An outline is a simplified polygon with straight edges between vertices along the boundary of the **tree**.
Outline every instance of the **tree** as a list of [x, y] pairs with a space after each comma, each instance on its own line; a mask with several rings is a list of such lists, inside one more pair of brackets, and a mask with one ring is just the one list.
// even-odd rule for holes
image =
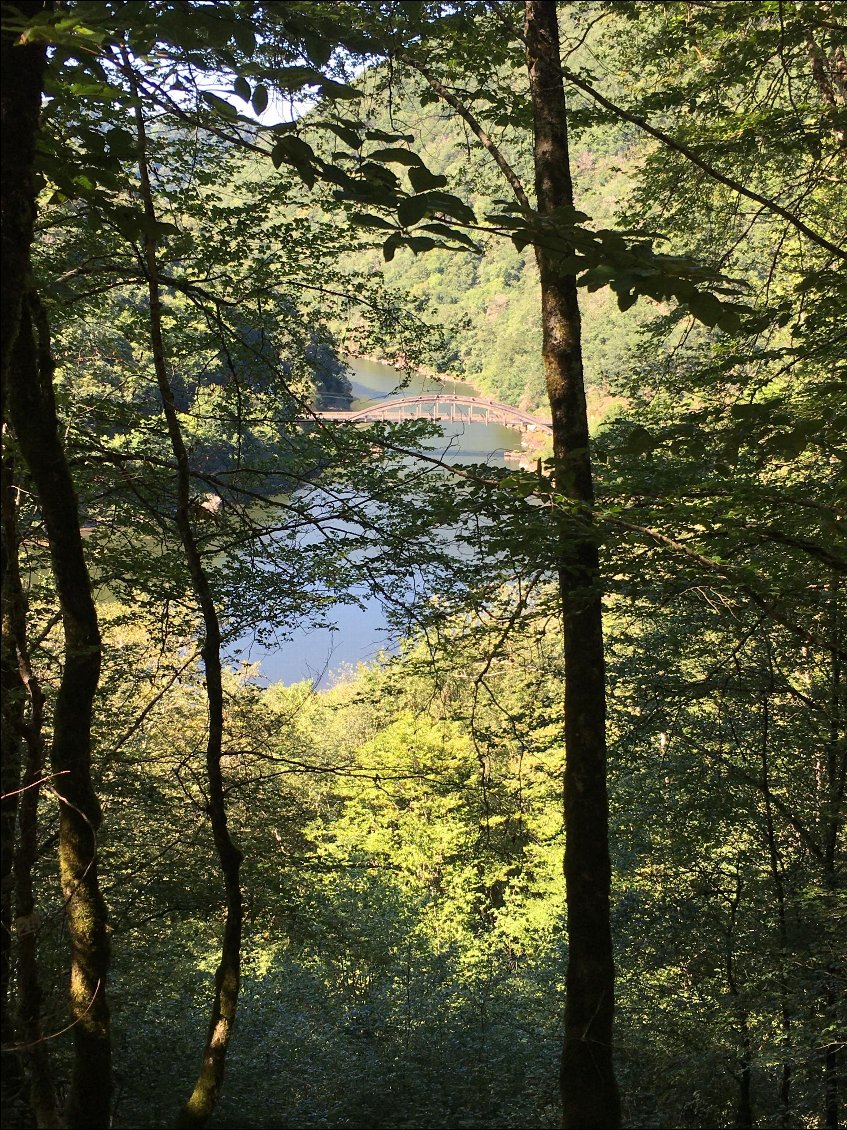
[[[608, 13], [618, 18], [639, 15], [638, 34], [621, 38], [616, 18], [607, 23], [608, 43], [624, 44], [621, 70], [645, 76], [627, 95], [603, 99], [589, 75], [574, 78], [597, 104], [643, 130], [657, 142], [627, 221], [662, 228], [702, 258], [747, 281], [756, 314], [726, 337], [658, 320], [652, 342], [675, 342], [658, 367], [650, 345], [648, 367], [634, 359], [627, 390], [632, 418], [618, 421], [602, 442], [602, 495], [627, 509], [619, 526], [648, 549], [631, 572], [613, 555], [626, 601], [648, 597], [653, 635], [643, 654], [661, 656], [653, 672], [656, 725], [642, 723], [656, 744], [678, 741], [698, 750], [697, 764], [715, 767], [711, 783], [725, 812], [738, 812], [726, 839], [738, 849], [734, 862], [711, 858], [702, 901], [723, 899], [736, 916], [723, 922], [724, 937], [757, 989], [735, 976], [725, 1026], [736, 1046], [739, 1110], [750, 1120], [761, 1107], [790, 1122], [799, 1107], [820, 1108], [828, 1125], [837, 1120], [837, 1055], [830, 1044], [811, 1055], [800, 1034], [808, 991], [817, 992], [831, 1016], [829, 981], [837, 966], [829, 936], [815, 958], [807, 947], [816, 927], [789, 929], [787, 922], [805, 922], [811, 904], [798, 891], [805, 884], [839, 887], [841, 879], [823, 880], [825, 852], [810, 827], [832, 837], [831, 815], [811, 815], [802, 798], [822, 794], [805, 774], [817, 757], [827, 813], [843, 812], [843, 714], [840, 668], [844, 644], [837, 608], [845, 563], [840, 515], [844, 495], [836, 457], [845, 430], [837, 358], [843, 350], [842, 332], [831, 316], [843, 289], [836, 218], [844, 215], [843, 190], [827, 173], [841, 153], [830, 104], [815, 75], [818, 50], [838, 70], [838, 13], [815, 5], [743, 6], [667, 6], [656, 23], [643, 5]], [[778, 1088], [758, 1073], [756, 1001], [766, 1001], [783, 1046]], [[761, 965], [745, 953], [744, 924], [748, 903], [772, 926], [772, 949]], [[694, 675], [681, 642], [701, 633], [707, 642]], [[800, 685], [810, 690], [804, 710], [788, 703]], [[658, 82], [653, 62], [664, 55], [675, 62]], [[719, 812], [703, 798], [693, 807], [709, 821]], [[669, 115], [658, 130], [651, 122], [659, 106]], [[735, 808], [741, 790], [748, 797], [748, 816]], [[818, 969], [812, 982], [799, 973], [802, 967]]]
[[[228, 128], [237, 114], [220, 99], [196, 92], [195, 119], [158, 84], [171, 81], [175, 66], [234, 67], [229, 45], [241, 53], [244, 36], [236, 19], [219, 20], [217, 11], [201, 30], [178, 7], [136, 15], [126, 23], [110, 6], [80, 5], [65, 19], [48, 8], [22, 13], [30, 22], [11, 20], [10, 27], [24, 45], [52, 42], [50, 128], [41, 145], [41, 172], [54, 189], [49, 206], [61, 208], [69, 202], [62, 238], [45, 240], [46, 252], [40, 256], [45, 282], [60, 289], [81, 280], [92, 282], [82, 301], [118, 288], [147, 287], [150, 313], [144, 348], [156, 374], [170, 448], [170, 459], [149, 427], [149, 398], [143, 390], [129, 429], [149, 429], [140, 449], [116, 450], [113, 442], [127, 426], [118, 397], [96, 391], [115, 411], [106, 431], [84, 437], [76, 452], [78, 463], [96, 473], [107, 467], [117, 472], [110, 485], [100, 473], [96, 500], [87, 492], [87, 520], [95, 522], [102, 499], [140, 502], [144, 520], [169, 530], [175, 517], [166, 510], [172, 496], [174, 503], [177, 536], [186, 560], [166, 582], [165, 609], [172, 598], [182, 601], [186, 580], [202, 612], [204, 644], [201, 646], [209, 697], [208, 808], [224, 875], [228, 918], [201, 1078], [182, 1118], [187, 1124], [203, 1124], [218, 1101], [225, 1055], [236, 1008], [242, 910], [239, 874], [240, 855], [228, 834], [221, 760], [224, 755], [224, 706], [220, 663], [223, 642], [220, 607], [225, 607], [231, 633], [265, 601], [260, 618], [267, 618], [267, 601], [279, 602], [282, 577], [267, 573], [267, 584], [258, 593], [239, 580], [238, 566], [231, 559], [226, 587], [214, 582], [207, 564], [230, 539], [243, 542], [242, 574], [254, 582], [256, 554], [274, 558], [285, 556], [285, 537], [295, 538], [301, 524], [317, 525], [362, 512], [363, 525], [315, 564], [298, 568], [292, 562], [284, 573], [296, 572], [296, 591], [285, 593], [286, 606], [320, 615], [327, 591], [344, 584], [354, 570], [374, 575], [374, 516], [363, 511], [361, 486], [336, 483], [337, 496], [328, 491], [318, 514], [307, 512], [312, 499], [288, 507], [292, 518], [281, 529], [276, 518], [270, 530], [255, 519], [257, 504], [276, 513], [281, 503], [271, 496], [280, 480], [288, 490], [297, 481], [308, 481], [315, 466], [340, 459], [351, 467], [348, 445], [320, 435], [292, 440], [291, 433], [301, 433], [310, 385], [295, 391], [296, 375], [310, 367], [297, 359], [282, 360], [267, 347], [266, 328], [279, 337], [273, 316], [291, 317], [291, 298], [280, 294], [280, 274], [261, 270], [249, 281], [252, 325], [247, 324], [247, 309], [233, 327], [226, 322], [236, 303], [221, 293], [232, 282], [230, 271], [216, 293], [179, 275], [164, 277], [157, 245], [165, 235], [182, 233], [159, 215], [150, 176], [149, 140], [139, 98], [150, 91], [174, 125], [171, 154], [185, 138], [179, 132], [185, 121], [201, 120], [215, 141], [223, 140], [268, 155], [270, 150], [256, 145], [256, 123], [242, 120], [230, 135]], [[64, 457], [55, 444], [57, 426], [46, 315], [42, 306], [25, 307], [18, 341], [36, 349], [30, 319], [37, 312], [46, 425], [37, 429], [41, 406], [31, 398], [37, 394], [35, 359], [18, 351], [10, 419], [34, 477], [52, 545], [57, 587], [64, 607], [68, 654], [63, 685], [54, 712], [53, 763], [60, 776], [68, 772], [68, 752], [63, 753], [63, 713], [77, 712], [83, 731], [74, 735], [87, 773], [91, 730], [91, 702], [101, 653], [79, 532], [80, 519]], [[178, 392], [168, 370], [169, 357], [163, 333], [162, 290], [170, 288], [197, 305], [229, 390], [220, 396], [225, 417], [232, 417], [232, 468], [220, 467], [220, 448], [210, 473], [203, 465], [204, 451], [192, 462], [180, 419], [179, 393], [184, 399], [191, 383], [177, 373]], [[77, 922], [71, 935], [88, 944], [97, 984], [86, 965], [82, 979], [74, 965], [75, 1025], [79, 1043], [90, 1028], [105, 1041], [105, 916], [101, 903], [92, 902], [92, 923]], [[103, 1054], [79, 1056], [81, 1082], [71, 1090], [70, 1119], [108, 1119], [110, 1067]], [[103, 551], [96, 536], [89, 542], [100, 580], [137, 593], [150, 584], [161, 591], [166, 558], [153, 565], [134, 554], [118, 563], [118, 553]], [[248, 437], [244, 411], [251, 412], [262, 394], [283, 391], [262, 427], [267, 434], [276, 427], [293, 456], [280, 475], [279, 453]], [[62, 837], [63, 866], [79, 872], [64, 880], [72, 913], [84, 895], [96, 898], [93, 848], [85, 841], [78, 848], [74, 861]], [[214, 485], [216, 500], [224, 496], [232, 513], [224, 514], [220, 530], [204, 537], [196, 532], [191, 486], [196, 479]], [[71, 816], [62, 812], [63, 827], [82, 819], [90, 837], [100, 821], [92, 797], [67, 793]], [[162, 203], [182, 221], [193, 186], [176, 177], [161, 194]], [[170, 55], [164, 54], [157, 71], [135, 65], [129, 51], [146, 50], [151, 36], [169, 44]], [[129, 161], [133, 147], [121, 111], [135, 107], [139, 180], [135, 184]], [[193, 244], [189, 231], [199, 226], [195, 209], [176, 256], [208, 257], [200, 244]], [[40, 459], [63, 467], [59, 497], [50, 495]], [[347, 88], [306, 67], [294, 80], [294, 88], [317, 79], [344, 95]], [[70, 124], [70, 145], [88, 169], [71, 168], [63, 158], [62, 131]], [[375, 485], [381, 477], [383, 493], [396, 482], [401, 460], [388, 475], [368, 470], [358, 477]], [[125, 347], [108, 361], [112, 373], [134, 369]], [[84, 98], [108, 90], [111, 104], [88, 106]], [[237, 232], [257, 256], [258, 236]], [[288, 295], [298, 291], [301, 279], [284, 279]], [[404, 567], [396, 555], [385, 573], [401, 573]], [[31, 189], [30, 212], [35, 204], [32, 177], [19, 181]], [[67, 238], [72, 227], [83, 228], [81, 241]], [[133, 313], [135, 346], [144, 341]], [[128, 475], [123, 472], [137, 463], [146, 475]], [[355, 568], [350, 562], [356, 546], [364, 552]], [[350, 443], [358, 455], [363, 442], [352, 433]], [[310, 288], [318, 293], [332, 293], [318, 281]], [[93, 1077], [100, 1091], [82, 1092]], [[88, 421], [70, 431], [79, 440]], [[116, 345], [115, 325], [105, 335]], [[213, 422], [218, 406], [213, 401], [209, 415]]]
[[[193, 840], [205, 809], [224, 865], [227, 920], [205, 1065], [186, 1124], [203, 1124], [219, 1096], [240, 968], [241, 885], [234, 839], [253, 847], [247, 905], [263, 904], [261, 929], [299, 946], [272, 985], [287, 1009], [296, 985], [312, 984], [326, 1045], [363, 1078], [348, 1107], [368, 1119], [405, 1117], [408, 1109], [369, 1088], [379, 1061], [424, 1104], [428, 1087], [439, 1095], [438, 1118], [508, 1120], [518, 1108], [491, 1090], [513, 999], [530, 1040], [499, 1080], [541, 1077], [528, 1048], [550, 1051], [547, 1018], [560, 942], [557, 923], [532, 934], [520, 907], [538, 908], [555, 839], [546, 802], [544, 847], [523, 789], [521, 757], [559, 764], [550, 705], [563, 690], [569, 951], [562, 1086], [565, 1125], [616, 1125], [621, 1118], [611, 1054], [615, 983], [609, 917], [604, 651], [613, 662], [613, 790], [616, 868], [635, 890], [617, 890], [614, 913], [623, 948], [626, 1042], [642, 1047], [656, 1103], [637, 1092], [629, 1108], [664, 1121], [810, 1117], [816, 1103], [833, 1126], [839, 1105], [837, 934], [824, 924], [838, 913], [844, 797], [841, 491], [843, 408], [835, 378], [843, 341], [833, 156], [841, 149], [838, 14], [814, 4], [563, 5], [527, 4], [37, 6], [10, 20], [4, 51], [27, 72], [3, 103], [22, 102], [23, 144], [4, 157], [4, 248], [14, 362], [4, 414], [4, 649], [4, 872], [18, 826], [19, 912], [31, 916], [32, 814], [42, 729], [64, 775], [70, 719], [83, 776], [94, 731], [103, 788], [122, 834], [105, 842], [122, 928], [188, 915], [198, 937], [162, 973], [200, 988], [216, 926], [214, 868]], [[538, 264], [545, 372], [555, 430], [554, 456], [532, 473], [460, 468], [445, 485], [434, 455], [404, 463], [419, 431], [329, 432], [308, 419], [317, 363], [333, 344], [324, 317], [356, 289], [381, 341], [397, 348], [397, 318], [377, 286], [346, 280], [336, 261], [381, 243], [384, 256], [477, 254], [486, 239], [509, 241]], [[280, 713], [223, 671], [226, 643], [324, 616], [365, 581], [422, 628], [421, 651], [376, 689], [377, 713], [340, 694], [335, 704], [362, 741], [334, 722], [329, 741], [308, 728], [309, 695], [279, 693]], [[608, 288], [623, 310], [643, 296], [667, 305], [625, 383], [627, 409], [597, 437], [589, 437], [578, 288]], [[574, 207], [568, 134], [612, 120], [644, 142], [646, 178], [622, 223], [599, 228]], [[481, 219], [471, 205], [478, 169], [430, 168], [398, 115], [392, 84], [405, 70], [411, 91], [453, 113], [516, 197]], [[45, 522], [66, 622], [67, 659], [57, 700], [38, 643], [51, 623], [23, 599], [16, 566], [29, 512]], [[513, 675], [510, 636], [553, 609], [564, 626], [564, 673], [555, 657], [531, 687]], [[275, 92], [316, 98], [312, 111], [268, 127], [256, 122]], [[451, 1051], [482, 1057], [473, 1081], [448, 1101], [442, 1078]], [[451, 1016], [428, 1049], [412, 1000], [447, 999]], [[85, 566], [110, 597], [100, 607], [105, 647], [98, 706], [91, 710], [99, 632]], [[84, 866], [78, 891], [102, 923], [94, 866]], [[44, 178], [37, 246], [30, 254], [35, 160]], [[99, 817], [91, 791], [71, 798], [90, 838]], [[41, 1039], [32, 1009], [13, 1033], [4, 1014], [4, 1041]], [[485, 561], [447, 559], [439, 526]], [[602, 49], [610, 75], [601, 85], [580, 45]], [[322, 785], [286, 790], [279, 775], [315, 772]], [[78, 1041], [104, 1001], [98, 986], [75, 1028]], [[695, 259], [655, 252], [657, 226]], [[349, 1044], [332, 1036], [331, 1006], [350, 1023]], [[97, 1098], [105, 1118], [109, 1070], [100, 1054]], [[20, 939], [19, 986], [24, 990], [34, 951]], [[172, 838], [134, 826], [139, 806]], [[31, 151], [42, 88], [48, 92], [37, 153]], [[448, 973], [465, 969], [470, 988], [451, 992]], [[696, 1074], [709, 1081], [689, 1100], [680, 1092]], [[83, 1082], [76, 1080], [70, 1115], [79, 1122]], [[344, 1113], [347, 1091], [335, 1091], [327, 1109]], [[766, 1085], [759, 1064], [766, 1056], [779, 1066]], [[376, 121], [362, 92], [389, 107]], [[433, 602], [408, 607], [418, 583]], [[822, 1001], [829, 1029], [808, 1017]], [[602, 592], [612, 611], [604, 646]]]
[[[91, 783], [91, 711], [100, 671], [100, 633], [80, 536], [77, 499], [60, 439], [55, 404], [49, 326], [30, 273], [30, 252], [35, 214], [34, 158], [46, 52], [42, 45], [16, 44], [16, 36], [3, 29], [4, 76], [3, 119], [9, 126], [3, 144], [3, 313], [4, 445], [8, 442], [7, 428], [10, 424], [38, 496], [48, 537], [65, 638], [64, 668], [54, 710], [51, 755], [55, 792], [60, 804], [59, 863], [71, 947], [70, 998], [76, 1054], [66, 1114], [70, 1126], [99, 1126], [109, 1122], [111, 1086], [111, 1051], [106, 984], [109, 956], [105, 906], [99, 890], [96, 837], [102, 814]], [[24, 19], [35, 17], [42, 5], [30, 4], [21, 9]], [[6, 553], [16, 553], [18, 547], [3, 540]], [[3, 572], [18, 568], [9, 561]]]
[[[564, 1127], [614, 1127], [620, 1125], [620, 1105], [612, 1062], [612, 1028], [614, 1012], [614, 967], [609, 911], [610, 876], [605, 727], [605, 677], [599, 561], [591, 514], [594, 498], [580, 332], [581, 328], [575, 274], [567, 273], [539, 247], [536, 252], [540, 271], [544, 362], [553, 429], [556, 487], [575, 504], [577, 521], [565, 533], [557, 563], [564, 635], [565, 743], [565, 870], [568, 916], [568, 974], [565, 1007], [565, 1038], [561, 1070]], [[534, 121], [534, 153], [537, 206], [541, 217], [574, 208], [556, 5], [528, 1], [526, 8], [526, 47]]]

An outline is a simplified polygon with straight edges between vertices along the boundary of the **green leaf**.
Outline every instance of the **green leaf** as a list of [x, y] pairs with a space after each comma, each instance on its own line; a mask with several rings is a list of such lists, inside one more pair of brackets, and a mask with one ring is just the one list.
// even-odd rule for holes
[[233, 93], [244, 102], [249, 102], [251, 98], [251, 86], [243, 76], [240, 75], [236, 77], [233, 86]]
[[717, 323], [717, 328], [729, 333], [736, 333], [740, 331], [742, 324], [741, 309], [728, 305], [724, 305], [724, 309]]
[[452, 241], [458, 242], [469, 249], [479, 253], [481, 248], [468, 236], [465, 233], [455, 229], [446, 224], [438, 222], [432, 222], [420, 226], [418, 230], [430, 232], [441, 236]]
[[423, 163], [410, 167], [408, 175], [412, 187], [416, 193], [441, 188], [447, 185], [449, 179], [444, 175], [433, 174]]
[[580, 285], [585, 287], [591, 292], [597, 291], [603, 287], [609, 285], [615, 277], [616, 273], [615, 269], [609, 265], [601, 264], [590, 269], [580, 278]]
[[764, 405], [756, 403], [736, 402], [731, 407], [731, 416], [735, 419], [753, 421], [765, 419], [770, 415], [770, 408]]
[[412, 250], [415, 255], [432, 249], [441, 245], [435, 240], [430, 237], [414, 236], [407, 239], [407, 244]]
[[143, 224], [145, 232], [157, 241], [168, 235], [176, 235], [180, 234], [179, 228], [171, 222], [156, 220], [145, 217]]
[[321, 93], [323, 96], [333, 100], [355, 100], [360, 99], [364, 96], [363, 92], [347, 84], [325, 79], [321, 84]]
[[423, 195], [404, 198], [398, 205], [398, 218], [401, 225], [407, 228], [412, 226], [433, 210], [428, 193]]
[[[151, 238], [158, 240], [168, 235], [179, 234], [179, 228], [171, 222], [150, 218], [142, 210], [126, 205], [116, 205], [109, 210], [109, 214], [116, 226], [126, 238], [131, 240], [141, 238]], [[93, 183], [87, 186], [82, 183], [79, 187], [94, 187]]]
[[379, 216], [367, 213], [354, 212], [350, 214], [350, 220], [358, 226], [396, 231], [397, 229], [395, 224]]
[[688, 301], [687, 305], [692, 315], [709, 327], [717, 326], [725, 312], [723, 304], [712, 294], [705, 292], [701, 292]]
[[277, 154], [284, 160], [295, 163], [312, 163], [316, 162], [316, 156], [311, 146], [301, 138], [292, 134], [284, 136], [277, 141], [274, 147], [273, 154]]
[[404, 142], [412, 144], [415, 140], [414, 134], [401, 134], [392, 132], [388, 132], [377, 128], [372, 128], [365, 131], [365, 136], [366, 140], [382, 141], [387, 143]]
[[383, 246], [383, 255], [386, 262], [393, 260], [396, 250], [403, 244], [403, 236], [399, 233], [395, 233], [388, 237]]
[[472, 209], [457, 197], [438, 191], [434, 191], [406, 198], [398, 205], [398, 216], [402, 225], [409, 228], [425, 216], [437, 213], [444, 213], [464, 223], [475, 223], [475, 215]]
[[324, 82], [328, 81], [321, 71], [311, 67], [302, 66], [275, 67], [264, 72], [265, 76], [275, 84], [283, 89], [290, 90], [298, 89], [307, 86], [321, 86]]
[[232, 22], [232, 36], [239, 50], [246, 56], [252, 56], [256, 49], [256, 36], [246, 20], [238, 19]]
[[656, 447], [656, 441], [650, 432], [639, 424], [630, 430], [619, 450], [624, 454], [639, 455], [651, 453]]
[[539, 481], [537, 476], [526, 472], [511, 472], [497, 484], [497, 489], [505, 491], [520, 499], [526, 499], [535, 494]]
[[406, 149], [394, 147], [379, 149], [367, 154], [368, 160], [380, 162], [390, 162], [397, 163], [409, 166], [421, 166], [421, 160], [417, 155]]
[[[574, 255], [576, 254], [563, 255], [555, 254], [553, 258], [560, 275], [576, 275], [588, 268], [592, 262], [592, 258], [582, 255]], [[583, 280], [580, 280], [579, 285], [582, 285]]]
[[362, 138], [356, 130], [347, 125], [338, 122], [330, 121], [325, 121], [324, 126], [337, 135], [349, 148], [356, 150], [360, 149], [362, 144]]
[[136, 156], [136, 140], [130, 132], [120, 127], [114, 127], [107, 132], [106, 139], [110, 153], [114, 158], [130, 160]]
[[267, 87], [263, 85], [257, 85], [252, 95], [251, 102], [252, 109], [257, 116], [261, 116], [267, 108], [269, 100]]
[[320, 66], [326, 65], [332, 54], [334, 43], [329, 41], [309, 28], [303, 30], [303, 40], [308, 56]]
[[221, 116], [230, 119], [236, 118], [239, 115], [237, 109], [224, 99], [210, 92], [203, 92], [201, 96], [204, 101], [217, 113]]
[[310, 145], [294, 134], [290, 134], [282, 137], [277, 141], [271, 153], [272, 162], [278, 170], [283, 163], [292, 164], [306, 184], [310, 187], [314, 185], [316, 179], [314, 170], [317, 163], [317, 159]]
[[378, 185], [396, 188], [400, 185], [397, 177], [391, 170], [380, 164], [374, 162], [366, 161], [358, 169], [359, 176], [363, 179]]
[[778, 433], [771, 436], [765, 441], [764, 445], [770, 455], [787, 460], [794, 460], [802, 453], [809, 444], [809, 435], [807, 430], [801, 427], [785, 433]]

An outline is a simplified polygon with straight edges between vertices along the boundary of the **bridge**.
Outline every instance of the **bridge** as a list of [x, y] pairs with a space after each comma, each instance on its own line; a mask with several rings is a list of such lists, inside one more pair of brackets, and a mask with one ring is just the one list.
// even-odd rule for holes
[[330, 421], [362, 423], [424, 419], [454, 423], [495, 423], [521, 430], [538, 430], [552, 435], [552, 424], [510, 406], [480, 397], [440, 393], [426, 393], [420, 395], [389, 400], [354, 411], [328, 410], [315, 412], [313, 418]]

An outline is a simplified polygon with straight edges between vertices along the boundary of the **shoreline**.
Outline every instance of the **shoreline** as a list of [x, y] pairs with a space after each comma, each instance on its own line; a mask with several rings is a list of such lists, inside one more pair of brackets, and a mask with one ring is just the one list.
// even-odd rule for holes
[[392, 358], [357, 352], [348, 349], [338, 355], [342, 360], [346, 357], [357, 360], [367, 361], [387, 366], [399, 372], [412, 372], [420, 374], [430, 379], [465, 384], [481, 396], [485, 395], [484, 391], [466, 377], [460, 377], [453, 373], [441, 372], [434, 370], [427, 366], [409, 364], [402, 353], [398, 353]]
[[[399, 373], [410, 372], [418, 373], [429, 379], [462, 384], [473, 390], [474, 393], [485, 399], [489, 394], [466, 377], [460, 377], [455, 374], [436, 371], [426, 366], [408, 364], [405, 355], [400, 351], [391, 358], [350, 350], [337, 354], [343, 362], [346, 358], [365, 361], [390, 367]], [[543, 458], [543, 451], [547, 441], [538, 442], [533, 432], [523, 430], [519, 432], [521, 439], [519, 448], [503, 452], [504, 462], [516, 465], [522, 470], [535, 470], [538, 459]]]

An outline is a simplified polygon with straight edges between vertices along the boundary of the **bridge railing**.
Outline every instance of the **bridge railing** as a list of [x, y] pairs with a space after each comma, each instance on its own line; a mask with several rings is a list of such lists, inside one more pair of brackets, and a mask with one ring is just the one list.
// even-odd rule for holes
[[[326, 420], [356, 423], [426, 419], [438, 420], [447, 418], [451, 422], [468, 422], [499, 423], [522, 430], [539, 430], [552, 433], [552, 423], [537, 418], [511, 406], [478, 397], [470, 397], [457, 394], [423, 394], [417, 396], [400, 398], [353, 411], [327, 410], [315, 412], [315, 417]], [[449, 416], [436, 414], [445, 408], [449, 408]]]

